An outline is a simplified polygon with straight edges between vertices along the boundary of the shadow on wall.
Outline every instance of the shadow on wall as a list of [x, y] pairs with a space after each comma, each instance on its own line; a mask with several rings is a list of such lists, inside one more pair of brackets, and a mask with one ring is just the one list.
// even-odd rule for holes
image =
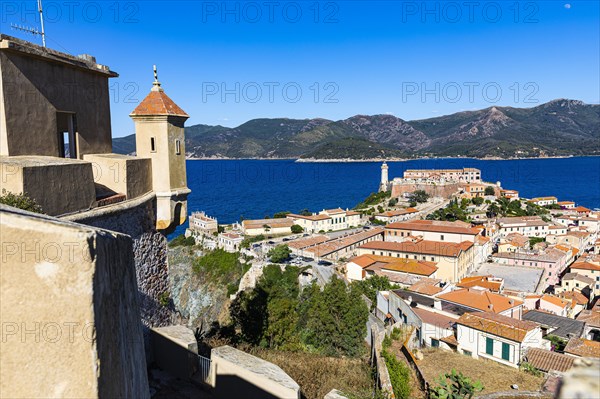
[[[250, 399], [288, 399], [275, 396], [246, 380], [234, 375], [217, 375], [214, 393], [215, 397], [219, 399], [239, 398]], [[294, 397], [289, 399], [298, 399]]]

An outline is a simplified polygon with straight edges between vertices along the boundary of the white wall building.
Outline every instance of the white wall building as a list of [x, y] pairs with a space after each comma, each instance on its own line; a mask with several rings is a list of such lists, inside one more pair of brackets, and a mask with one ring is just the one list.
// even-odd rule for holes
[[518, 367], [527, 349], [531, 347], [548, 348], [549, 341], [542, 341], [542, 331], [539, 324], [529, 321], [520, 320], [497, 314], [485, 312], [477, 313], [464, 313], [457, 321], [457, 333], [456, 337], [458, 344], [457, 348], [459, 352], [474, 358], [483, 358], [495, 361], [513, 367]]

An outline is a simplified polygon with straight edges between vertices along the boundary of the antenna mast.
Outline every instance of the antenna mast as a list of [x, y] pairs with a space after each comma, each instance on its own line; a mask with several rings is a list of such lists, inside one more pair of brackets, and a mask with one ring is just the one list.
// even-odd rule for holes
[[41, 32], [36, 28], [31, 27], [27, 26], [18, 25], [11, 23], [11, 29], [18, 30], [35, 36], [39, 34], [42, 38], [42, 42], [44, 49], [46, 46], [45, 34], [44, 23], [42, 5], [42, 0], [37, 0], [39, 15], [40, 13]]
[[45, 32], [44, 26], [43, 11], [42, 4], [42, 0], [37, 0], [38, 6], [38, 10], [40, 15], [41, 29], [41, 34], [43, 47], [46, 47]]

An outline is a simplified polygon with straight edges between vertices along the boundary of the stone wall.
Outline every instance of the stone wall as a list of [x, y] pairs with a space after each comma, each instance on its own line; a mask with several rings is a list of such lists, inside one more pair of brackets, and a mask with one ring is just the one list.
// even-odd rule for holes
[[71, 215], [65, 218], [83, 224], [103, 228], [132, 236], [142, 322], [147, 327], [157, 327], [169, 325], [173, 322], [174, 307], [170, 297], [168, 276], [167, 243], [166, 237], [155, 230], [155, 198], [153, 194], [149, 194], [135, 200], [127, 201], [75, 215]]
[[391, 196], [394, 197], [401, 197], [405, 193], [411, 193], [417, 190], [422, 190], [429, 194], [430, 196], [435, 197], [449, 198], [460, 190], [460, 186], [458, 183], [441, 185], [410, 183], [412, 184], [402, 184], [392, 183]]

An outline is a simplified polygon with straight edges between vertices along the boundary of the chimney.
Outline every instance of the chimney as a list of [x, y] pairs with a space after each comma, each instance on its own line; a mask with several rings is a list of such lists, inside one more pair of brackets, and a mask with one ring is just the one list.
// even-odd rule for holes
[[434, 298], [434, 301], [433, 308], [438, 310], [442, 310], [442, 307], [440, 299], [436, 298]]
[[410, 304], [414, 301], [413, 300], [412, 296], [409, 296], [408, 299], [409, 304]]
[[493, 305], [491, 302], [488, 306], [489, 310], [492, 311], [493, 311]]
[[512, 305], [514, 304], [514, 299], [509, 299], [509, 304]]

